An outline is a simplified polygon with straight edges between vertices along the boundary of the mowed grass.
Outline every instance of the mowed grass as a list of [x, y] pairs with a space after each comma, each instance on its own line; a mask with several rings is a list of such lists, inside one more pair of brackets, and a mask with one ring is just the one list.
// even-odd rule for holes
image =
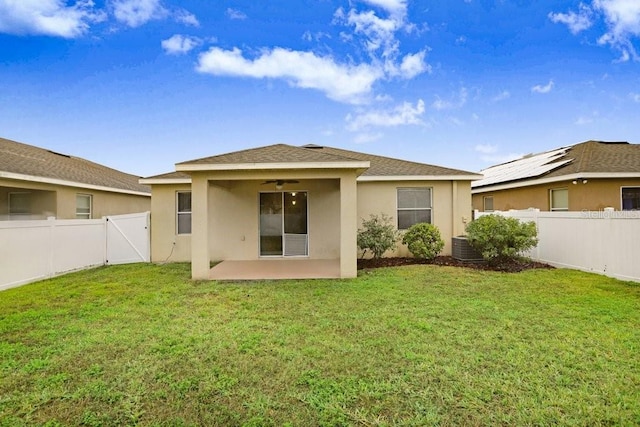
[[510, 274], [423, 265], [365, 271], [355, 280], [280, 281], [243, 283], [191, 282], [188, 264], [112, 266], [76, 273], [0, 293], [0, 425], [105, 425], [181, 426], [196, 425], [300, 426], [335, 425], [471, 425], [640, 425], [640, 285], [569, 270], [541, 270]]

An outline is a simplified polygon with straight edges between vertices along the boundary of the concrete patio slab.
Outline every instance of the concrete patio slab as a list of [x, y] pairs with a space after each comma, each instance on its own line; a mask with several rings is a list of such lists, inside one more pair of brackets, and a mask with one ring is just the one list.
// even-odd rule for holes
[[340, 278], [340, 260], [279, 259], [264, 259], [262, 260], [234, 261], [223, 261], [213, 267], [210, 271], [209, 277], [213, 280], [258, 280], [291, 279], [330, 278]]

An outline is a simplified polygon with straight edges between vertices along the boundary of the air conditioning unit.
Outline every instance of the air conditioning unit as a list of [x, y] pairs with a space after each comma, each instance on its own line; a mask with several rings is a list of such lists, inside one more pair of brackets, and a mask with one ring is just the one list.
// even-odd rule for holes
[[482, 261], [483, 259], [481, 254], [479, 253], [470, 245], [466, 236], [452, 237], [452, 257], [457, 260], [464, 261]]

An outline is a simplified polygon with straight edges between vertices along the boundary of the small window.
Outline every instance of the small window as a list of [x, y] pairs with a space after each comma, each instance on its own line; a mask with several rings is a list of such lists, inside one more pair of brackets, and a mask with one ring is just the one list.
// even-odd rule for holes
[[622, 210], [640, 210], [640, 187], [622, 187]]
[[192, 212], [191, 207], [191, 192], [177, 192], [177, 234], [191, 234], [191, 216]]
[[91, 219], [92, 215], [92, 196], [85, 194], [76, 194], [76, 219]]
[[494, 210], [494, 203], [493, 196], [488, 196], [483, 198], [483, 210], [486, 212], [490, 212]]
[[31, 214], [31, 202], [30, 193], [26, 192], [14, 192], [8, 194], [8, 211], [10, 216], [23, 216]]
[[431, 223], [432, 219], [432, 192], [431, 188], [397, 188], [397, 203], [398, 229], [401, 230], [407, 229], [415, 224], [424, 222]]
[[550, 203], [551, 211], [568, 211], [569, 204], [568, 203], [568, 189], [564, 188], [560, 189], [550, 189]]

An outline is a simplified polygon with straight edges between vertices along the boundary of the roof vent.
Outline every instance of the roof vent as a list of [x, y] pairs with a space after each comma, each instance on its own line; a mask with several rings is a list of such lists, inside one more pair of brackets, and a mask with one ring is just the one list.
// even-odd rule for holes
[[305, 144], [307, 145], [303, 145], [302, 148], [313, 149], [323, 149], [324, 147], [319, 145], [313, 144]]
[[47, 150], [49, 153], [60, 156], [68, 158], [72, 158], [70, 157], [72, 156], [64, 154], [56, 152], [49, 150]]

